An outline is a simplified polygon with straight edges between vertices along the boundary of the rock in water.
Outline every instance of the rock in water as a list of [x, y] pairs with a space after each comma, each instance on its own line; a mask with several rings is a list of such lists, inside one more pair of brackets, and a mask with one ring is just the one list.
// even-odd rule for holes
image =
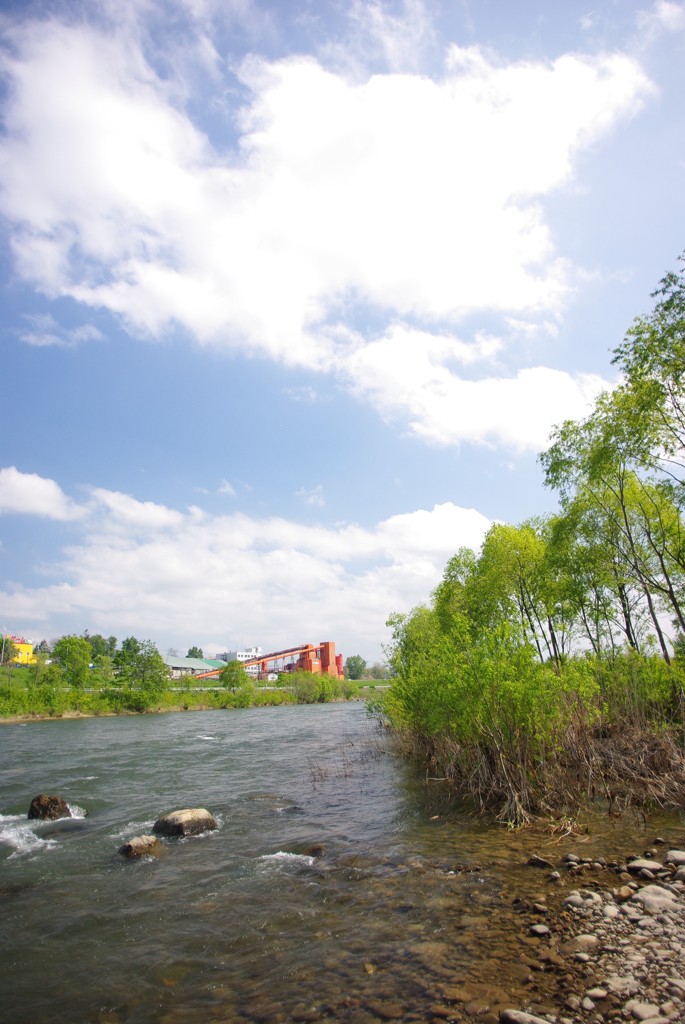
[[554, 865], [550, 861], [543, 858], [536, 854], [532, 854], [527, 862], [527, 866], [549, 869], [553, 869]]
[[35, 819], [54, 820], [73, 816], [68, 804], [60, 795], [54, 795], [40, 794], [31, 801], [28, 813], [28, 819]]
[[119, 848], [119, 854], [132, 858], [143, 856], [155, 856], [159, 854], [161, 846], [158, 838], [154, 835], [142, 835], [134, 838]]
[[161, 817], [156, 821], [153, 827], [153, 832], [164, 835], [175, 836], [195, 835], [210, 830], [218, 830], [218, 824], [210, 812], [203, 808], [183, 809], [172, 812]]

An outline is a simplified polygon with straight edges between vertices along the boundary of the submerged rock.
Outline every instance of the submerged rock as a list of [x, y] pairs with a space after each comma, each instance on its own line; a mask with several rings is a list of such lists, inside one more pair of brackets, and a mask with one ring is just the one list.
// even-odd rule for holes
[[161, 850], [161, 845], [159, 839], [154, 835], [142, 835], [132, 839], [120, 847], [118, 853], [126, 857], [133, 858], [144, 856], [158, 856]]
[[209, 811], [203, 808], [196, 808], [192, 809], [181, 809], [162, 816], [156, 821], [153, 827], [153, 833], [171, 836], [182, 836], [199, 834], [206, 831], [218, 829], [218, 824]]
[[548, 860], [536, 854], [532, 854], [527, 862], [527, 866], [549, 869], [553, 869], [555, 865]]
[[38, 794], [31, 802], [28, 813], [28, 819], [56, 820], [62, 818], [72, 817], [72, 813], [66, 801], [59, 795]]

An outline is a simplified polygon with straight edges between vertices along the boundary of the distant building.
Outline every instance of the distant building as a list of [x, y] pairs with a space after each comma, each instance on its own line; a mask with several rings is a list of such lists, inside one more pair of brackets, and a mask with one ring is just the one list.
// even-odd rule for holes
[[223, 664], [221, 661], [212, 659], [200, 659], [168, 655], [163, 657], [163, 661], [167, 666], [171, 679], [177, 680], [185, 676], [190, 675], [195, 676], [209, 672]]
[[12, 659], [12, 664], [19, 665], [35, 665], [37, 660], [33, 652], [33, 642], [24, 637], [10, 634], [6, 634], [6, 640], [11, 641], [15, 649], [15, 653]]
[[[229, 651], [219, 655], [222, 661], [227, 662], [239, 661], [240, 662], [251, 661], [260, 657], [262, 653], [262, 647], [252, 647], [237, 651]], [[249, 665], [245, 667], [245, 672], [252, 677], [257, 678], [259, 674], [259, 665]]]

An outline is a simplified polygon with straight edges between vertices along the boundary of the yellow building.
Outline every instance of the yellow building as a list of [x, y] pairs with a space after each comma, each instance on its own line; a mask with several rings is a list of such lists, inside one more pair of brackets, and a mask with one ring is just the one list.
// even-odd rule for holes
[[12, 635], [7, 635], [6, 639], [12, 642], [15, 650], [15, 653], [12, 659], [12, 664], [23, 665], [28, 665], [35, 664], [37, 660], [33, 652], [33, 643], [25, 637]]

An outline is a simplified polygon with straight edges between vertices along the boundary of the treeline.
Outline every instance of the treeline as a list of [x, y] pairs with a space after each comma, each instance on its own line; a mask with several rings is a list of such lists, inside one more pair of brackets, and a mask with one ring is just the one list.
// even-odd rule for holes
[[151, 641], [128, 637], [118, 645], [117, 638], [86, 633], [82, 636], [70, 635], [61, 637], [50, 646], [44, 641], [36, 646], [36, 664], [18, 667], [7, 661], [0, 674], [0, 717], [27, 715], [59, 716], [72, 712], [84, 714], [104, 714], [174, 709], [219, 708], [323, 702], [354, 697], [358, 691], [356, 683], [301, 673], [284, 674], [277, 689], [258, 687], [238, 662], [229, 662], [218, 678], [208, 686], [200, 686], [190, 674], [176, 681], [170, 680], [168, 668], [157, 648]]
[[685, 285], [682, 269], [662, 279], [652, 313], [635, 321], [612, 360], [622, 372], [618, 388], [601, 395], [587, 419], [566, 422], [553, 431], [548, 449], [539, 457], [547, 485], [559, 494], [560, 512], [515, 525], [494, 524], [477, 555], [463, 548], [450, 561], [429, 605], [390, 619], [393, 636], [390, 656], [396, 677], [386, 707], [390, 719], [421, 756], [485, 806], [495, 806], [504, 819], [523, 822], [532, 814], [575, 810], [583, 796], [603, 796], [611, 803], [652, 800], [682, 804], [685, 794], [685, 522]]

